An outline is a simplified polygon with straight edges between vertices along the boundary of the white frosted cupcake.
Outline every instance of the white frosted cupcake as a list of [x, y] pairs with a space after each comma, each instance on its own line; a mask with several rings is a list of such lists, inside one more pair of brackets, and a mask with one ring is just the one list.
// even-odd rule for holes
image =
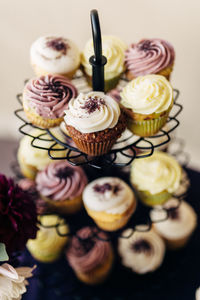
[[126, 127], [126, 120], [124, 114], [120, 110], [119, 106], [113, 98], [107, 95], [102, 92], [97, 92], [93, 91], [86, 94], [80, 93], [78, 97], [69, 101], [67, 110], [64, 111], [66, 115], [64, 119], [66, 126], [67, 131], [79, 149], [79, 150], [92, 156], [99, 156], [104, 154], [108, 152], [116, 141], [119, 138]]
[[200, 300], [200, 286], [196, 291], [195, 296], [195, 300]]
[[121, 103], [127, 115], [128, 121], [128, 128], [135, 134], [139, 136], [146, 137], [155, 135], [166, 123], [168, 118], [169, 112], [171, 111], [173, 104], [173, 90], [171, 85], [167, 79], [163, 76], [159, 75], [148, 75], [144, 76], [141, 76], [133, 80], [126, 85], [123, 89], [121, 93]]
[[[118, 251], [120, 255], [122, 260], [122, 264], [127, 267], [132, 269], [135, 273], [142, 274], [155, 271], [158, 267], [159, 268], [163, 261], [165, 253], [165, 245], [161, 237], [152, 230], [147, 232], [135, 232], [128, 238], [119, 238]], [[123, 237], [129, 236], [133, 229], [128, 229], [123, 232]]]
[[171, 197], [173, 193], [177, 191], [180, 185], [182, 173], [182, 170], [178, 162], [170, 155], [166, 153], [160, 151], [156, 151], [150, 156], [145, 158], [141, 158], [136, 160], [132, 163], [131, 170], [131, 182], [137, 191], [141, 201], [145, 204], [150, 206], [161, 205], [165, 202]]
[[109, 231], [114, 231], [119, 229], [126, 225], [126, 224], [135, 210], [136, 208], [136, 200], [133, 192], [129, 186], [125, 182], [119, 178], [115, 177], [103, 177], [95, 180], [89, 183], [84, 190], [83, 195], [83, 202], [88, 214], [95, 222], [101, 229]]
[[68, 39], [62, 37], [50, 36], [44, 36], [37, 39], [32, 45], [30, 50], [30, 54], [31, 64], [37, 76], [45, 75], [50, 74], [59, 74], [71, 78], [79, 67], [80, 63], [80, 53], [78, 48], [74, 42]]
[[[125, 60], [125, 50], [127, 49], [127, 45], [122, 41], [118, 38], [114, 36], [102, 36], [102, 49], [103, 55], [107, 58], [107, 62], [104, 69], [105, 83], [105, 91], [107, 91], [115, 87], [119, 81], [120, 75], [124, 72], [125, 68], [124, 62]], [[93, 41], [91, 38], [86, 44], [81, 57], [81, 64], [83, 65], [84, 71], [90, 84], [91, 84], [92, 72], [92, 67], [89, 61], [90, 57], [94, 55], [94, 50]]]
[[[172, 249], [182, 248], [188, 241], [193, 232], [196, 227], [197, 223], [197, 216], [193, 208], [189, 204], [184, 201], [182, 201], [179, 207], [175, 209], [172, 208], [177, 207], [177, 203], [176, 199], [172, 199], [167, 202], [165, 206], [168, 210], [168, 217], [165, 221], [159, 222], [155, 222], [153, 226], [159, 235], [165, 240], [168, 247]], [[163, 212], [156, 209], [151, 211], [151, 217], [152, 221], [158, 219]]]

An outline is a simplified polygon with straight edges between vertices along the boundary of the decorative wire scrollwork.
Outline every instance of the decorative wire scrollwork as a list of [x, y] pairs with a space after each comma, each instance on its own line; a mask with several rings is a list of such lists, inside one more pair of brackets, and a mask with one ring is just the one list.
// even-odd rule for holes
[[[130, 131], [126, 131], [116, 143], [109, 153], [99, 157], [92, 157], [84, 153], [77, 149], [70, 137], [66, 133], [64, 123], [59, 127], [51, 129], [44, 129], [34, 125], [27, 121], [22, 108], [16, 110], [15, 114], [23, 123], [19, 128], [19, 132], [32, 138], [31, 145], [36, 148], [48, 151], [49, 158], [56, 160], [67, 159], [71, 165], [88, 165], [100, 169], [106, 166], [113, 165], [111, 166], [123, 167], [128, 166], [134, 159], [151, 156], [156, 148], [163, 147], [171, 140], [170, 134], [178, 127], [179, 123], [177, 117], [183, 109], [182, 105], [176, 102], [179, 96], [179, 91], [174, 88], [174, 104], [166, 125], [159, 133], [154, 136], [144, 138], [133, 135]], [[81, 74], [72, 79], [73, 83], [77, 88], [79, 92], [88, 92], [90, 89], [87, 84], [85, 78]], [[30, 132], [30, 128], [36, 128], [40, 131], [34, 137]], [[126, 78], [121, 78], [119, 86], [124, 86], [126, 82]], [[18, 102], [22, 105], [22, 94], [18, 94], [17, 97]], [[45, 146], [45, 142], [48, 142], [48, 146]], [[66, 151], [66, 155], [63, 155], [63, 151]]]

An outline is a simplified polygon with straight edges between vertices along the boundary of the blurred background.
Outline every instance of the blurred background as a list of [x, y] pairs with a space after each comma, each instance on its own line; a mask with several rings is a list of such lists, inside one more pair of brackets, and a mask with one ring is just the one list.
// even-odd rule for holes
[[165, 39], [172, 43], [176, 51], [176, 57], [174, 70], [172, 74], [172, 85], [181, 91], [180, 101], [183, 105], [184, 109], [179, 118], [181, 124], [176, 131], [176, 135], [184, 139], [186, 144], [185, 150], [191, 155], [190, 166], [200, 170], [200, 161], [199, 156], [200, 144], [199, 131], [200, 133], [199, 116], [200, 109], [199, 90], [200, 82], [199, 73], [200, 51], [200, 39], [199, 35], [200, 21], [199, 15], [200, 5], [200, 0], [170, 0], [166, 1], [154, 0], [122, 0], [111, 0], [107, 1], [95, 0], [75, 0], [71, 1], [65, 0], [36, 0], [32, 1], [22, 0], [15, 1], [7, 0], [0, 0], [1, 65], [0, 73], [1, 81], [0, 138], [2, 151], [4, 145], [4, 155], [8, 154], [5, 145], [10, 145], [10, 152], [13, 144], [9, 141], [19, 139], [18, 127], [19, 123], [13, 113], [18, 106], [15, 96], [23, 90], [23, 84], [24, 80], [33, 76], [29, 61], [29, 51], [31, 43], [40, 36], [48, 34], [55, 34], [71, 38], [82, 48], [87, 40], [91, 38], [90, 15], [90, 10], [94, 8], [98, 9], [103, 34], [110, 34], [118, 36], [129, 44], [138, 41], [143, 38], [152, 38], [156, 37]]

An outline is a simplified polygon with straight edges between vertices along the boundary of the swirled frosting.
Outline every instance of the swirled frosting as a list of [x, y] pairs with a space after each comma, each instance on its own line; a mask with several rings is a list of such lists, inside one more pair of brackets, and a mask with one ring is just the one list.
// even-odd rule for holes
[[[104, 69], [105, 79], [106, 80], [108, 80], [118, 76], [119, 75], [124, 71], [124, 62], [125, 56], [124, 54], [127, 47], [125, 43], [120, 40], [119, 38], [112, 36], [102, 36], [102, 49], [103, 55], [107, 58], [107, 62]], [[86, 44], [82, 54], [81, 61], [87, 75], [92, 76], [92, 67], [90, 63], [89, 62], [90, 57], [94, 55], [94, 50], [93, 41], [91, 38]]]
[[[196, 226], [197, 222], [197, 216], [194, 210], [189, 204], [184, 201], [182, 201], [179, 207], [175, 209], [172, 208], [177, 207], [177, 204], [174, 198], [171, 199], [165, 205], [165, 206], [169, 211], [169, 216], [165, 221], [159, 222], [154, 223], [154, 226], [157, 232], [163, 237], [169, 239], [181, 239], [191, 234], [194, 230]], [[155, 218], [159, 219], [159, 215], [161, 214], [161, 211], [155, 209], [151, 211], [151, 217], [153, 221]]]
[[[34, 146], [35, 145], [42, 148], [51, 148], [54, 143], [55, 142], [50, 139], [49, 141], [49, 135], [44, 135], [44, 131], [42, 130], [37, 129], [33, 129], [29, 132], [30, 136], [28, 136], [24, 136], [20, 141], [20, 143], [17, 156], [18, 156], [18, 159], [22, 164], [25, 163], [34, 167], [39, 170], [41, 170], [45, 168], [47, 164], [51, 163], [52, 161], [49, 156], [47, 150], [43, 150], [32, 146], [31, 143], [33, 139], [33, 138], [29, 137], [31, 136], [36, 137], [40, 135], [45, 139], [47, 139], [48, 140], [44, 141], [38, 139], [34, 142]], [[64, 150], [62, 151], [51, 151], [51, 155], [55, 157], [65, 157], [68, 151]], [[51, 149], [62, 149], [61, 145], [57, 144], [56, 146]], [[54, 135], [60, 140], [60, 136], [57, 134]]]
[[36, 266], [32, 268], [28, 267], [21, 267], [15, 268], [10, 265], [11, 264], [5, 263], [0, 266], [0, 299], [5, 300], [18, 300], [22, 299], [22, 293], [23, 295], [26, 291], [26, 287], [28, 284], [27, 278], [28, 278], [32, 277], [32, 273]]
[[107, 95], [102, 92], [90, 92], [86, 94], [80, 93], [78, 97], [69, 101], [68, 107], [65, 111], [66, 116], [64, 118], [66, 124], [72, 126], [76, 129], [82, 133], [89, 133], [101, 131], [109, 128], [113, 128], [117, 124], [120, 114], [120, 110], [119, 106], [113, 98]]
[[86, 206], [91, 210], [100, 212], [102, 211], [106, 212], [110, 214], [120, 214], [125, 212], [136, 200], [133, 192], [129, 186], [125, 182], [119, 178], [115, 177], [103, 177], [95, 180], [89, 183], [84, 190], [83, 195], [83, 201]]
[[178, 188], [180, 184], [182, 171], [180, 166], [174, 158], [168, 154], [163, 152], [155, 151], [154, 154], [149, 157], [139, 159], [134, 161], [131, 168], [131, 181], [139, 190], [143, 191], [147, 191], [152, 194], [156, 194], [166, 190], [170, 193], [175, 192]]
[[175, 57], [175, 52], [173, 46], [168, 42], [161, 39], [145, 39], [135, 44], [131, 44], [129, 48], [125, 51], [125, 63], [127, 70], [131, 72], [134, 77], [143, 76], [149, 74], [155, 74], [166, 68], [170, 67], [173, 65]]
[[103, 264], [107, 259], [112, 250], [110, 242], [98, 239], [99, 238], [94, 237], [95, 232], [100, 238], [107, 240], [106, 234], [102, 232], [96, 232], [95, 228], [89, 227], [84, 227], [78, 231], [76, 235], [72, 238], [71, 243], [66, 253], [67, 258], [72, 268], [76, 271], [85, 273], [89, 272], [93, 270], [97, 267]]
[[41, 68], [52, 74], [62, 74], [69, 73], [78, 67], [80, 63], [80, 53], [78, 48], [74, 42], [69, 39], [64, 38], [60, 37], [50, 36], [45, 36], [37, 39], [32, 45], [30, 50], [31, 62], [33, 65], [37, 65]]
[[200, 300], [200, 286], [196, 291], [195, 296], [195, 300]]
[[68, 103], [70, 99], [77, 97], [77, 91], [75, 87], [69, 80], [62, 76], [54, 75], [45, 75], [47, 76], [42, 76], [35, 79], [32, 79], [26, 84], [23, 95], [24, 105], [27, 110], [29, 107], [34, 108], [39, 115], [45, 118], [52, 118], [50, 119], [60, 118], [64, 116], [64, 110], [68, 107]]
[[173, 101], [173, 90], [171, 85], [167, 79], [163, 76], [159, 75], [147, 75], [145, 76], [138, 77], [127, 84], [124, 88], [121, 93], [121, 104], [125, 107], [132, 110], [134, 112], [140, 114], [148, 115], [154, 113], [160, 113], [165, 111], [172, 105]]
[[78, 167], [71, 166], [67, 161], [61, 161], [57, 162], [50, 163], [43, 171], [38, 172], [36, 179], [37, 189], [41, 195], [50, 198], [51, 200], [60, 201], [69, 200], [81, 195], [84, 188], [87, 183], [87, 178], [82, 168]]
[[[122, 264], [127, 267], [132, 269], [136, 273], [142, 274], [156, 270], [162, 263], [164, 257], [165, 251], [165, 246], [163, 241], [153, 230], [146, 232], [135, 232], [128, 238], [119, 238], [118, 250], [120, 255], [122, 259]], [[131, 229], [127, 229], [123, 232], [123, 236], [127, 236], [127, 237], [131, 234], [132, 230]]]
[[[40, 256], [48, 258], [55, 256], [55, 258], [59, 254], [60, 254], [64, 247], [68, 239], [67, 234], [69, 231], [69, 229], [65, 222], [65, 220], [56, 215], [45, 215], [43, 216], [39, 216], [38, 219], [41, 224], [37, 233], [36, 239], [29, 239], [27, 245], [28, 250], [34, 255], [40, 257]], [[58, 234], [59, 231], [61, 235]]]

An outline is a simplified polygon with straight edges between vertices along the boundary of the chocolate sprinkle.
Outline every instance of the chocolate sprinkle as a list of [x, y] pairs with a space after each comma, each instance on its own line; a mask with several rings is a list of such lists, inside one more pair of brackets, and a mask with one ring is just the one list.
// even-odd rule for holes
[[70, 167], [67, 167], [59, 169], [55, 175], [57, 175], [55, 176], [61, 179], [65, 179], [65, 178], [73, 175], [74, 174], [74, 170]]
[[139, 44], [139, 49], [145, 51], [145, 52], [151, 50], [152, 49], [151, 44], [151, 42], [147, 40], [148, 41], [146, 41], [140, 45]]
[[99, 110], [102, 105], [105, 105], [105, 101], [103, 99], [99, 99], [94, 97], [95, 98], [89, 97], [91, 98], [88, 98], [83, 106], [81, 106], [81, 108], [87, 110], [87, 111], [89, 114], [92, 113], [98, 109]]
[[143, 239], [141, 239], [137, 240], [134, 244], [132, 244], [131, 248], [132, 248], [134, 252], [139, 253], [143, 252], [147, 254], [150, 254], [152, 251], [153, 250], [149, 242]]
[[49, 47], [57, 51], [62, 52], [63, 55], [66, 55], [67, 51], [67, 50], [69, 47], [63, 40], [62, 38], [57, 38], [46, 42], [47, 47]]
[[113, 193], [114, 194], [116, 194], [121, 190], [121, 186], [118, 184], [112, 185], [108, 183], [106, 183], [102, 185], [96, 184], [93, 188], [95, 192], [103, 194], [107, 191], [111, 191], [112, 189]]
[[179, 212], [177, 208], [170, 208], [168, 211], [168, 215], [169, 219], [173, 220], [177, 220], [181, 217], [180, 216]]

